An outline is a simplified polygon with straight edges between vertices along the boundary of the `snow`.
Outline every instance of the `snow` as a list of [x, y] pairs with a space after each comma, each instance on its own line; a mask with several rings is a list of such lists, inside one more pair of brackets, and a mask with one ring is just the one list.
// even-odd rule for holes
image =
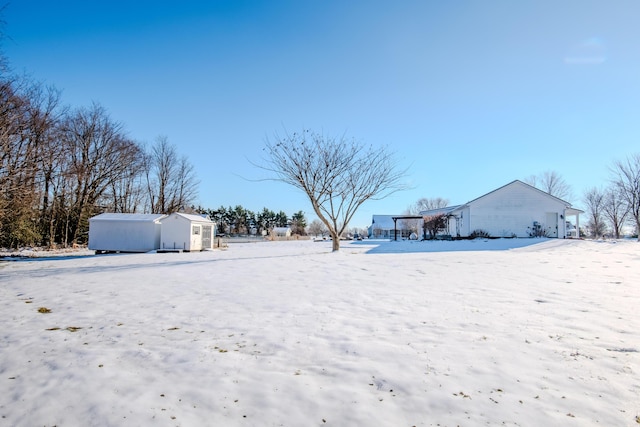
[[296, 241], [230, 244], [228, 249], [197, 253], [127, 254], [30, 258], [0, 263], [0, 425], [23, 426], [118, 425], [331, 426], [365, 425], [394, 426], [518, 425], [637, 426], [640, 414], [640, 247], [636, 242], [542, 239], [501, 239], [450, 242], [380, 241], [344, 242], [339, 253], [331, 253], [331, 242]]

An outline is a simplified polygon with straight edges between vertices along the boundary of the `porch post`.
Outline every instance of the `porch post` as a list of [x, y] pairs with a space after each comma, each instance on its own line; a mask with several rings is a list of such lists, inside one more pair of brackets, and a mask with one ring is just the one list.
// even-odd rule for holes
[[397, 218], [393, 217], [394, 225], [394, 241], [397, 241]]

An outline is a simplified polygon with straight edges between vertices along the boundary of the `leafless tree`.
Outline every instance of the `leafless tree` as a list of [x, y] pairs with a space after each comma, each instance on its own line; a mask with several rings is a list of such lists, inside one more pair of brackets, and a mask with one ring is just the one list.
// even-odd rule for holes
[[[34, 133], [42, 127], [34, 125], [39, 121], [31, 119], [37, 117], [40, 110], [33, 97], [33, 85], [27, 78], [11, 75], [6, 59], [0, 50], [0, 245], [14, 247], [20, 244], [36, 244], [40, 242], [38, 202], [40, 194], [39, 182], [40, 178], [38, 160], [40, 153], [39, 140]], [[4, 37], [2, 15], [4, 7], [0, 7], [0, 42]]]
[[449, 204], [449, 200], [445, 198], [439, 197], [434, 197], [432, 198], [423, 198], [419, 199], [411, 209], [412, 214], [418, 214], [422, 211], [438, 209], [447, 207]]
[[61, 172], [59, 166], [62, 155], [60, 125], [69, 110], [61, 104], [61, 92], [54, 87], [35, 83], [28, 92], [29, 102], [26, 112], [28, 135], [32, 145], [37, 153], [37, 172], [34, 184], [38, 189], [35, 193], [39, 196], [40, 211], [38, 216], [39, 228], [43, 243], [48, 246], [53, 246], [55, 242], [55, 223], [56, 219], [55, 210], [55, 192], [56, 188], [54, 184]]
[[587, 209], [589, 217], [589, 221], [588, 224], [590, 228], [592, 237], [596, 239], [599, 237], [604, 235], [606, 231], [605, 223], [603, 217], [603, 213], [605, 202], [605, 192], [595, 187], [584, 192], [583, 200]]
[[141, 147], [137, 144], [133, 144], [130, 148], [130, 161], [122, 170], [122, 174], [120, 179], [114, 180], [106, 191], [101, 204], [107, 210], [111, 212], [126, 213], [135, 213], [139, 211], [144, 211], [144, 184], [142, 170], [144, 159], [144, 154]]
[[[411, 222], [406, 224], [416, 228], [416, 233], [418, 227], [423, 227], [423, 237], [427, 239], [427, 232], [433, 239], [437, 233], [446, 226], [446, 219], [442, 214], [430, 215], [425, 217], [421, 220], [407, 220]], [[441, 197], [434, 197], [432, 198], [421, 198], [408, 208], [407, 213], [410, 215], [419, 215], [420, 212], [440, 209], [449, 206], [449, 200]]]
[[147, 192], [152, 212], [157, 213], [172, 213], [188, 206], [193, 203], [197, 195], [198, 183], [193, 166], [186, 157], [179, 157], [176, 147], [168, 142], [167, 137], [161, 136], [145, 157], [144, 166]]
[[65, 154], [69, 160], [69, 168], [65, 173], [73, 177], [72, 188], [72, 201], [69, 213], [69, 235], [65, 243], [76, 243], [81, 235], [88, 229], [88, 218], [96, 213], [97, 203], [114, 182], [121, 179], [128, 166], [137, 153], [137, 148], [136, 144], [125, 138], [120, 124], [111, 120], [104, 108], [94, 103], [91, 107], [78, 109], [69, 118], [63, 126], [63, 138]]
[[309, 235], [318, 236], [324, 236], [328, 231], [326, 225], [318, 219], [315, 219], [309, 224], [308, 229], [308, 233]]
[[264, 149], [266, 156], [261, 168], [273, 174], [272, 179], [289, 184], [303, 191], [307, 196], [317, 217], [326, 225], [333, 240], [332, 251], [338, 251], [340, 247], [339, 237], [343, 234], [356, 211], [365, 201], [381, 199], [393, 193], [408, 188], [403, 181], [406, 170], [398, 171], [393, 155], [385, 148], [374, 148], [345, 137], [333, 137], [307, 130], [298, 133], [286, 134], [281, 137], [276, 134], [273, 140], [266, 139]]
[[[640, 230], [640, 152], [627, 157], [625, 160], [615, 162], [611, 169], [614, 176], [614, 184], [617, 188], [621, 197], [623, 198], [627, 205], [631, 216], [633, 219], [636, 230]], [[637, 240], [640, 241], [640, 233]]]
[[605, 190], [602, 213], [609, 222], [615, 238], [619, 239], [622, 233], [622, 228], [625, 223], [629, 213], [629, 207], [625, 200], [620, 193], [618, 186], [611, 186]]
[[525, 182], [553, 196], [563, 200], [567, 200], [572, 198], [572, 191], [571, 187], [557, 171], [546, 171], [537, 176], [532, 175], [525, 179]]
[[437, 214], [425, 216], [424, 221], [424, 228], [426, 232], [428, 232], [430, 239], [434, 239], [439, 232], [446, 230], [448, 221], [448, 216], [442, 213], [437, 213]]

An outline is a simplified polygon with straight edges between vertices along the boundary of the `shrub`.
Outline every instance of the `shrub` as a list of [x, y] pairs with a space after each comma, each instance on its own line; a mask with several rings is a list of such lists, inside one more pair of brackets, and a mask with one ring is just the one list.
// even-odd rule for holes
[[487, 231], [480, 229], [476, 229], [471, 233], [469, 237], [472, 239], [479, 238], [487, 238], [491, 237], [489, 233]]

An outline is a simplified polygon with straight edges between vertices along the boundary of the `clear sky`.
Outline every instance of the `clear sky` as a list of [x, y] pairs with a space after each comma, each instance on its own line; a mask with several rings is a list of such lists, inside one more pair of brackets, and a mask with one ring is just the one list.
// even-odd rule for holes
[[14, 71], [27, 73], [62, 90], [64, 103], [79, 108], [98, 101], [135, 141], [151, 143], [165, 135], [194, 165], [201, 184], [198, 203], [206, 208], [241, 205], [250, 210], [304, 211], [309, 221], [316, 217], [302, 192], [279, 182], [254, 182], [266, 174], [249, 163], [260, 161], [265, 139], [284, 129], [292, 131], [309, 128], [331, 134], [344, 134], [375, 146], [385, 145], [395, 152], [401, 167], [408, 167], [407, 181], [413, 189], [363, 205], [350, 226], [369, 226], [372, 214], [399, 214], [422, 197], [446, 197], [453, 204], [464, 203], [509, 182], [553, 169], [571, 185], [575, 196], [570, 201], [579, 208], [584, 189], [607, 184], [610, 163], [640, 150], [640, 2], [636, 0], [605, 1], [577, 0], [372, 1], [356, 0], [102, 1], [61, 1], [49, 2], [11, 1], [4, 10], [5, 32], [4, 51]]

